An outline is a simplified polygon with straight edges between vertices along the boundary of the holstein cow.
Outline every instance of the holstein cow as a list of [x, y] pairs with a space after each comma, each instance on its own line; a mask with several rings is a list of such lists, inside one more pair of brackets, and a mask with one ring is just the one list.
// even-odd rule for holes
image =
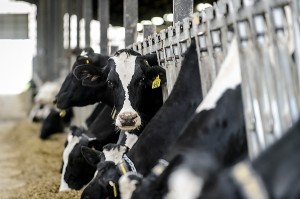
[[[75, 79], [66, 78], [60, 93], [57, 96], [57, 102], [63, 101], [64, 96], [70, 96], [68, 103], [63, 104], [67, 107], [66, 104], [72, 102], [72, 105], [82, 104], [86, 104], [90, 103], [83, 100], [87, 97], [94, 98], [98, 100], [102, 100], [101, 95], [101, 86], [96, 87], [100, 93], [100, 95], [94, 95], [95, 91], [90, 88], [81, 86], [80, 81], [73, 81], [74, 80]], [[160, 88], [154, 88], [147, 86], [152, 82], [148, 79], [148, 84], [143, 87], [144, 83], [141, 79], [139, 82], [139, 87], [145, 88], [145, 91], [141, 97], [142, 102], [140, 105], [141, 114], [145, 120], [145, 121], [150, 119], [161, 105], [162, 103], [162, 93]], [[138, 130], [135, 130], [129, 134], [128, 132], [123, 132], [118, 145], [112, 145], [106, 146], [104, 152], [106, 152], [107, 150], [106, 157], [109, 158], [108, 156], [121, 155], [121, 157], [125, 150], [119, 150], [125, 146], [126, 151], [131, 148], [133, 144], [137, 139], [136, 135], [141, 129]], [[100, 126], [98, 122], [93, 122], [97, 124], [97, 128], [101, 128], [103, 133], [97, 132], [96, 136], [101, 143], [107, 143], [105, 142], [111, 138], [109, 137], [115, 136], [110, 129], [106, 128], [105, 125], [111, 126], [112, 122], [102, 123], [111, 117], [106, 117], [102, 119], [99, 117], [101, 121], [102, 125]], [[164, 79], [164, 71], [157, 67], [153, 67], [150, 69], [146, 68], [148, 77], [150, 78], [152, 74], [156, 75], [155, 72], [159, 72], [161, 78]], [[151, 55], [143, 56], [143, 57], [153, 64], [156, 62], [156, 56]], [[85, 90], [84, 99], [82, 98], [73, 99], [73, 97], [81, 96], [81, 90]], [[69, 158], [75, 159], [83, 157], [76, 157], [76, 155], [72, 155]], [[71, 88], [76, 88], [77, 92], [74, 96], [73, 93], [74, 89]], [[77, 166], [73, 165], [75, 170], [78, 170]], [[95, 66], [91, 66], [92, 69], [96, 68]], [[137, 58], [140, 62], [141, 57]], [[64, 187], [60, 190], [66, 190]], [[163, 79], [161, 83], [165, 83]], [[92, 127], [88, 129], [91, 131]], [[87, 76], [88, 79], [91, 76]], [[142, 79], [146, 81], [146, 78]], [[70, 85], [71, 89], [68, 89]], [[70, 92], [67, 94], [64, 92]], [[110, 115], [108, 113], [104, 115]], [[81, 156], [78, 153], [77, 156]], [[64, 183], [68, 185], [68, 182]], [[69, 82], [72, 81], [72, 83]]]
[[70, 124], [72, 119], [74, 116], [72, 108], [67, 109], [62, 112], [55, 109], [51, 108], [49, 113], [42, 123], [42, 125], [40, 133], [40, 138], [42, 139], [46, 139], [50, 137], [52, 135], [58, 133], [64, 133], [66, 128], [68, 128]]
[[[213, 85], [207, 96], [198, 107], [193, 118], [185, 128], [183, 133], [169, 152], [152, 170], [152, 171], [142, 182], [134, 193], [132, 198], [162, 198], [164, 197], [172, 199], [181, 198], [192, 198], [193, 190], [197, 190], [200, 186], [203, 180], [194, 180], [192, 175], [185, 170], [177, 170], [177, 167], [188, 159], [187, 155], [191, 153], [197, 155], [190, 160], [197, 162], [196, 170], [204, 176], [214, 172], [217, 168], [231, 165], [239, 160], [247, 154], [247, 144], [240, 83], [241, 83], [237, 44], [235, 40], [233, 40], [227, 56]], [[124, 191], [122, 199], [130, 198], [131, 193], [123, 187], [128, 187], [128, 184], [134, 186], [138, 181], [136, 175], [129, 173], [120, 179], [120, 189]], [[212, 154], [214, 158], [208, 159]], [[164, 171], [166, 165], [168, 168]], [[167, 196], [163, 196], [168, 192]], [[172, 163], [168, 164], [169, 160]], [[132, 180], [128, 179], [135, 178]], [[169, 179], [169, 188], [168, 184]]]
[[[93, 167], [86, 163], [85, 159], [81, 157], [81, 146], [89, 147], [95, 149], [102, 150], [103, 145], [95, 138], [91, 138], [86, 135], [86, 130], [83, 128], [79, 128], [75, 126], [71, 126], [70, 129], [63, 154], [63, 159], [61, 173], [61, 181], [59, 191], [66, 191], [72, 189], [79, 190], [85, 185], [93, 178], [96, 168]], [[80, 158], [73, 158], [78, 157]]]
[[35, 104], [31, 110], [29, 116], [32, 122], [42, 122], [41, 130], [39, 135], [41, 139], [46, 139], [52, 135], [52, 134], [64, 132], [64, 131], [69, 125], [74, 115], [72, 109], [70, 108], [60, 113], [54, 106], [53, 101], [57, 92], [59, 91], [60, 84], [56, 82], [47, 82], [41, 86], [37, 94], [34, 99]]
[[300, 148], [300, 120], [298, 120], [287, 132], [283, 137], [272, 145], [252, 162], [246, 160], [239, 163], [230, 169], [224, 170], [218, 175], [210, 176], [209, 180], [204, 183], [202, 190], [199, 191], [200, 198], [211, 199], [223, 198], [240, 199], [244, 198], [267, 199], [296, 199], [300, 198], [300, 172], [299, 168], [300, 160], [299, 152]]
[[[115, 127], [113, 123], [113, 120], [110, 115], [112, 110], [109, 106], [103, 106], [99, 113], [97, 109], [98, 114], [87, 130], [80, 129], [81, 134], [73, 133], [73, 131], [77, 131], [80, 128], [74, 127], [70, 130], [68, 138], [68, 142], [64, 150], [63, 159], [63, 164], [65, 168], [62, 173], [61, 183], [59, 191], [66, 191], [72, 189], [81, 189], [85, 185], [92, 179], [93, 175], [89, 175], [97, 170], [95, 166], [91, 168], [85, 160], [80, 151], [81, 146], [91, 147], [92, 145], [85, 141], [82, 142], [81, 139], [85, 140], [88, 138], [92, 139], [93, 144], [97, 143], [97, 149], [102, 151], [103, 146], [109, 143], [117, 143], [119, 135], [115, 130]], [[69, 177], [71, 172], [72, 174], [72, 178]]]
[[[116, 113], [115, 126], [122, 130], [129, 131], [140, 128], [142, 124], [142, 121], [148, 121], [156, 112], [162, 104], [162, 93], [160, 85], [165, 83], [166, 80], [165, 75], [165, 70], [158, 66], [150, 66], [146, 58], [155, 59], [157, 57], [142, 56], [138, 53], [129, 49], [123, 49], [116, 52], [114, 56], [108, 59], [106, 67], [101, 68], [90, 65], [80, 65], [75, 68], [74, 74], [80, 81], [81, 79], [84, 86], [97, 87], [105, 88], [107, 93], [109, 93], [114, 97], [110, 99], [115, 108]], [[106, 103], [104, 100], [100, 99], [102, 101]]]
[[[179, 136], [184, 125], [191, 117], [202, 99], [199, 69], [195, 47], [194, 42], [186, 52], [179, 74], [172, 91], [167, 99], [161, 108], [144, 129], [138, 140], [129, 152], [126, 154], [117, 166], [114, 161], [101, 161], [101, 156], [97, 153], [87, 148], [83, 148], [82, 151], [88, 161], [92, 164], [99, 162], [97, 169], [97, 174], [95, 177], [84, 190], [81, 198], [88, 198], [92, 199], [97, 198], [105, 198], [108, 196], [118, 195], [117, 184], [119, 177], [128, 170], [135, 170], [144, 175], [150, 172], [151, 168], [154, 166], [158, 159], [162, 157], [169, 149]], [[111, 186], [113, 187], [111, 192]]]
[[110, 56], [106, 56], [99, 54], [95, 53], [91, 48], [85, 48], [82, 52], [77, 58], [74, 64], [73, 63], [72, 71], [68, 74], [55, 98], [55, 103], [58, 108], [63, 109], [69, 108], [75, 106], [84, 106], [88, 105], [93, 104], [102, 100], [104, 102], [112, 107], [113, 105], [111, 101], [111, 97], [105, 92], [105, 88], [99, 87], [91, 88], [87, 88], [82, 86], [82, 82], [75, 78], [72, 72], [77, 66], [82, 65], [88, 65], [86, 64], [92, 65], [96, 67], [100, 67], [100, 68], [105, 66], [109, 57]]

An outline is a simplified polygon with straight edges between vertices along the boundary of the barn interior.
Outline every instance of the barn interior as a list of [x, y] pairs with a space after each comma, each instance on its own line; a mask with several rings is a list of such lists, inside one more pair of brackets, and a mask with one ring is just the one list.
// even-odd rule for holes
[[[83, 48], [91, 47], [95, 53], [111, 56], [118, 50], [126, 48], [136, 51], [143, 55], [155, 52], [159, 65], [166, 70], [167, 83], [163, 88], [163, 100], [166, 101], [172, 90], [180, 70], [180, 66], [185, 51], [194, 39], [196, 43], [202, 88], [201, 92], [205, 98], [211, 89], [229, 50], [230, 40], [237, 34], [240, 60], [244, 67], [241, 66], [242, 91], [248, 148], [247, 157], [252, 161], [274, 144], [298, 121], [300, 110], [300, 40], [300, 3], [296, 0], [260, 0], [256, 1], [242, 0], [123, 0], [0, 0], [0, 100], [2, 107], [0, 111], [0, 199], [57, 199], [80, 198], [84, 189], [59, 192], [61, 179], [62, 157], [70, 125], [83, 126], [96, 107], [96, 103], [81, 107], [73, 107], [74, 117], [67, 127], [45, 139], [41, 138], [40, 132], [45, 118], [35, 122], [32, 116], [34, 108], [41, 106], [35, 98], [45, 83], [54, 82], [59, 84], [58, 90], [68, 74], [73, 72], [72, 67]], [[53, 95], [49, 103], [55, 108]], [[169, 199], [174, 199], [177, 197], [165, 196]]]

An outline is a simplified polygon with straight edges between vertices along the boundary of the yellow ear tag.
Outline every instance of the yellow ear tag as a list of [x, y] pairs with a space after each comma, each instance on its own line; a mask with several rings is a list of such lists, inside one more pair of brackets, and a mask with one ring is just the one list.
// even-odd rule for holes
[[114, 183], [113, 188], [114, 197], [115, 197], [119, 196], [117, 194], [117, 189]]
[[89, 60], [86, 60], [86, 64], [89, 64]]
[[64, 111], [63, 109], [62, 111], [60, 111], [59, 115], [61, 116], [59, 117], [63, 117], [61, 118], [65, 117], [66, 113], [65, 109]]
[[159, 74], [152, 83], [152, 89], [154, 89], [160, 87], [161, 80], [159, 76]]

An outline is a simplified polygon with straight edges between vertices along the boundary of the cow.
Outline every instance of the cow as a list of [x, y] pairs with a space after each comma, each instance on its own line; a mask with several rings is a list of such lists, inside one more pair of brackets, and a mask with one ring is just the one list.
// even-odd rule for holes
[[[64, 83], [57, 97], [57, 105], [61, 108], [65, 108], [74, 105], [78, 106], [82, 105], [86, 105], [90, 103], [90, 101], [86, 101], [87, 98], [93, 98], [92, 100], [96, 101], [100, 100], [93, 89], [88, 87], [83, 87], [80, 82], [73, 78], [72, 74], [69, 74]], [[90, 127], [87, 133], [91, 136], [95, 136], [102, 144], [106, 144], [110, 142], [115, 140], [116, 135], [113, 131], [112, 121], [108, 110], [112, 111], [108, 105], [107, 107], [102, 107], [103, 113], [97, 117], [96, 121]], [[143, 115], [149, 119], [153, 116], [155, 112], [160, 106], [162, 101], [161, 96], [162, 94], [160, 89], [153, 90], [146, 87], [148, 92], [144, 92], [144, 95], [142, 96], [142, 100], [152, 104], [151, 105], [143, 106], [141, 110]], [[114, 146], [112, 145], [106, 147], [110, 147], [110, 151], [115, 151], [112, 149], [119, 149], [121, 145], [125, 146], [127, 150], [130, 148], [137, 139], [136, 135], [141, 129], [129, 133], [125, 132], [121, 133], [122, 135], [118, 144]], [[93, 59], [88, 57], [92, 55], [86, 52], [84, 56], [80, 55], [75, 63], [73, 67], [83, 62], [78, 63], [78, 61], [86, 60], [90, 60], [88, 64], [94, 64]], [[65, 159], [75, 159], [82, 158], [80, 154], [73, 153], [69, 156], [65, 156]], [[85, 172], [84, 171], [76, 168], [80, 166], [70, 164], [65, 166], [69, 168], [68, 170], [72, 171], [72, 170]], [[149, 59], [148, 59], [150, 63], [155, 64], [154, 55], [148, 55]], [[150, 98], [152, 93], [156, 93], [156, 97], [152, 102]], [[68, 184], [68, 180], [64, 179], [65, 181], [60, 184]], [[100, 89], [97, 87], [99, 93], [101, 93], [101, 87]], [[67, 96], [69, 96], [65, 102], [64, 98]], [[59, 190], [68, 190], [63, 188]], [[119, 151], [117, 150], [116, 152], [118, 155]], [[62, 176], [66, 175], [63, 172]], [[80, 181], [79, 177], [77, 180]], [[68, 160], [64, 160], [65, 162]]]
[[211, 176], [206, 180], [198, 193], [200, 199], [227, 198], [235, 199], [240, 198], [261, 198], [266, 199], [270, 198], [279, 199], [295, 199], [300, 197], [300, 172], [299, 168], [300, 160], [299, 152], [300, 148], [300, 136], [299, 132], [300, 128], [300, 120], [299, 120], [289, 129], [288, 129], [284, 136], [270, 146], [256, 158], [252, 161], [246, 159], [238, 163], [231, 168], [230, 169], [222, 170], [217, 175]]
[[100, 143], [96, 138], [92, 138], [86, 135], [86, 129], [77, 127], [72, 125], [69, 130], [68, 136], [65, 144], [65, 148], [63, 154], [63, 160], [61, 170], [61, 181], [59, 191], [66, 191], [72, 189], [79, 190], [85, 185], [93, 178], [96, 168], [86, 163], [84, 158], [71, 158], [74, 157], [80, 157], [81, 151], [81, 146], [86, 146], [95, 149], [102, 150], [103, 144]]
[[[92, 140], [94, 144], [97, 143], [97, 149], [102, 151], [103, 147], [104, 146], [109, 143], [117, 143], [119, 136], [115, 129], [113, 122], [113, 120], [110, 115], [112, 110], [110, 107], [105, 105], [100, 112], [96, 111], [98, 115], [90, 125], [88, 129], [85, 129], [73, 126], [70, 130], [67, 143], [63, 153], [63, 161], [64, 169], [61, 174], [61, 179], [59, 191], [66, 191], [72, 189], [79, 190], [91, 180], [93, 176], [91, 173], [95, 172], [96, 168], [94, 166], [91, 170], [91, 167], [85, 160], [80, 151], [81, 146], [91, 147], [92, 145], [85, 141], [81, 143], [82, 134], [86, 138], [88, 138]], [[72, 172], [72, 178], [69, 177]], [[73, 143], [71, 145], [68, 143]]]
[[[122, 176], [119, 184], [123, 198], [130, 198], [132, 192], [128, 193], [129, 190], [121, 187], [128, 187], [129, 183], [133, 187], [137, 186], [137, 190], [134, 193], [132, 198], [154, 198], [163, 197], [168, 190], [167, 181], [174, 169], [183, 162], [186, 154], [193, 152], [198, 155], [204, 154], [203, 157], [207, 154], [213, 153], [216, 157], [214, 161], [218, 167], [223, 167], [231, 165], [235, 162], [243, 157], [247, 154], [247, 144], [240, 83], [241, 83], [239, 64], [239, 60], [236, 54], [238, 53], [235, 39], [230, 47], [229, 52], [213, 85], [207, 96], [198, 107], [191, 121], [187, 124], [179, 138], [169, 151], [157, 165], [153, 168], [151, 173], [144, 179], [137, 180], [138, 178], [133, 172]], [[172, 195], [168, 194], [168, 198], [178, 198], [183, 197], [182, 194], [187, 197], [186, 192], [179, 192], [172, 187], [170, 187]], [[192, 188], [192, 185], [185, 181], [179, 181], [184, 188]], [[213, 170], [213, 166], [201, 168], [201, 163], [197, 167], [204, 173], [209, 169]], [[163, 172], [166, 167], [168, 167], [164, 173]], [[230, 120], [227, 118], [230, 114]], [[163, 160], [164, 164], [160, 164]], [[137, 185], [140, 181], [141, 185]], [[169, 182], [173, 185], [175, 183]]]
[[[144, 175], [148, 173], [155, 164], [157, 160], [165, 154], [176, 140], [180, 134], [182, 129], [187, 121], [191, 118], [197, 107], [202, 99], [201, 89], [199, 68], [197, 59], [197, 55], [194, 42], [192, 43], [190, 48], [186, 52], [179, 75], [169, 96], [163, 105], [145, 128], [132, 148], [123, 158], [120, 162], [126, 163], [121, 166], [123, 172], [127, 168], [135, 169]], [[117, 180], [120, 176], [119, 170], [120, 164], [116, 165], [114, 161], [101, 161], [101, 158], [93, 151], [87, 148], [83, 147], [82, 152], [88, 161], [92, 164], [98, 163], [97, 172], [95, 177], [83, 191], [81, 198], [104, 198], [112, 194], [109, 187], [113, 185], [113, 195], [119, 194], [117, 190], [118, 186]], [[126, 162], [129, 162], [128, 166]]]
[[[78, 80], [81, 80], [83, 85], [95, 88], [104, 88], [107, 95], [112, 97], [109, 102], [113, 104], [116, 112], [115, 123], [116, 127], [121, 130], [130, 131], [140, 128], [150, 120], [161, 106], [163, 102], [162, 99], [162, 91], [161, 86], [166, 82], [165, 71], [164, 69], [158, 66], [150, 66], [148, 62], [157, 62], [156, 55], [143, 56], [136, 52], [130, 49], [121, 49], [108, 59], [106, 67], [97, 67], [87, 64], [78, 66], [74, 69], [73, 73]], [[100, 93], [103, 96], [103, 91], [99, 90], [96, 94]], [[106, 100], [101, 98], [100, 100], [108, 104]]]
[[35, 104], [31, 110], [29, 115], [31, 122], [41, 122], [42, 124], [39, 136], [41, 139], [45, 139], [49, 138], [52, 134], [65, 132], [65, 128], [69, 127], [72, 118], [74, 117], [73, 110], [70, 108], [62, 112], [56, 109], [53, 103], [55, 96], [59, 89], [60, 84], [56, 82], [46, 82], [41, 86], [36, 95], [34, 99]]
[[68, 128], [74, 115], [73, 110], [72, 108], [66, 109], [66, 110], [62, 112], [57, 110], [51, 107], [50, 112], [46, 118], [42, 121], [42, 124], [39, 137], [44, 140], [49, 138], [52, 135], [58, 133], [64, 133], [66, 128]]
[[90, 88], [83, 87], [81, 81], [77, 80], [74, 76], [72, 72], [77, 66], [85, 64], [85, 65], [89, 64], [97, 67], [101, 67], [105, 66], [109, 56], [102, 55], [97, 53], [94, 53], [93, 49], [89, 48], [85, 48], [80, 55], [78, 55], [75, 62], [72, 67], [72, 71], [68, 74], [61, 86], [60, 90], [56, 93], [55, 102], [56, 106], [60, 109], [64, 109], [76, 106], [80, 106], [79, 107], [88, 105], [93, 104], [102, 100], [104, 102], [112, 107], [114, 105], [110, 101], [112, 100], [105, 100], [112, 98], [106, 94], [105, 89], [100, 87]]

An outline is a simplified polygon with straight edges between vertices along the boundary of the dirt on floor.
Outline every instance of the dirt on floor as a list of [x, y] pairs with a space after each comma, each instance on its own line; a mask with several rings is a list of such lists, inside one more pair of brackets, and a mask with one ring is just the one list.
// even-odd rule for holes
[[25, 119], [13, 122], [8, 125], [4, 123], [0, 124], [0, 199], [59, 199], [80, 198], [81, 192], [79, 191], [74, 191], [58, 193], [58, 191], [60, 180], [60, 172], [62, 158], [62, 154], [66, 137], [65, 133], [53, 135], [50, 139], [44, 141], [38, 138], [38, 133], [40, 128], [40, 124], [31, 123]]

